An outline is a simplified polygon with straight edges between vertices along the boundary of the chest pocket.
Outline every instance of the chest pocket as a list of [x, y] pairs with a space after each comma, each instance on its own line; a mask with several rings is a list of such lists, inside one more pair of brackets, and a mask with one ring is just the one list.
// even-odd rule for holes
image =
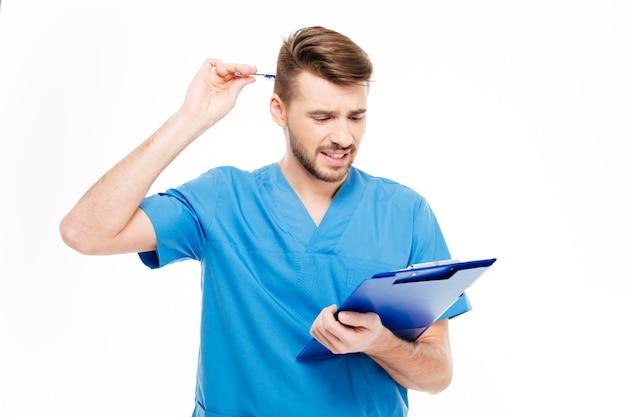
[[344, 294], [342, 294], [342, 300], [348, 297], [358, 286], [362, 282], [370, 278], [375, 274], [395, 269], [401, 268], [401, 266], [377, 262], [375, 263], [369, 263], [365, 264], [361, 263], [358, 268], [351, 268], [348, 270], [346, 282], [346, 289]]

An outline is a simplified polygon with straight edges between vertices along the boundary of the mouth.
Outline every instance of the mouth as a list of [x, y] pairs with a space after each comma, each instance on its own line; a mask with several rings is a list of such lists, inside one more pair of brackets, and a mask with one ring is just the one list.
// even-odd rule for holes
[[347, 157], [347, 155], [351, 152], [347, 151], [321, 151], [322, 154], [329, 158], [339, 160]]
[[340, 168], [346, 166], [349, 162], [351, 151], [350, 149], [343, 149], [341, 150], [331, 149], [329, 150], [323, 150], [320, 152], [327, 164], [331, 167], [336, 168]]

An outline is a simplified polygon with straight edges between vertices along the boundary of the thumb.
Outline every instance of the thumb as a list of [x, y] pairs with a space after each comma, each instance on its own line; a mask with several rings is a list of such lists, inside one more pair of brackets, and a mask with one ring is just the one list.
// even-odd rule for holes
[[340, 322], [345, 325], [352, 326], [356, 326], [358, 321], [356, 315], [357, 317], [357, 315], [351, 312], [345, 311], [340, 311], [337, 315], [337, 320]]

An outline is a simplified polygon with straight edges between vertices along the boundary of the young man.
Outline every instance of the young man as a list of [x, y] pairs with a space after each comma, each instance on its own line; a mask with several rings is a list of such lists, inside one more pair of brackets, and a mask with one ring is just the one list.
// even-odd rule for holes
[[[400, 339], [383, 326], [375, 313], [342, 312], [335, 318], [336, 306], [363, 280], [378, 272], [405, 267], [409, 264], [450, 258], [444, 238], [428, 203], [413, 190], [385, 179], [370, 176], [352, 166], [364, 134], [369, 84], [373, 69], [367, 54], [344, 35], [319, 26], [298, 30], [283, 42], [278, 58], [274, 92], [270, 101], [271, 116], [285, 133], [286, 151], [280, 162], [247, 173], [232, 167], [215, 168], [176, 189], [145, 198], [155, 179], [182, 150], [230, 111], [243, 87], [253, 82], [257, 67], [208, 59], [191, 82], [183, 104], [160, 129], [101, 178], [61, 222], [61, 234], [68, 245], [84, 254], [109, 254], [138, 252], [145, 265], [155, 268], [183, 259], [197, 259], [202, 265], [202, 304], [201, 337], [194, 416], [405, 416], [407, 412], [407, 388], [435, 393], [445, 389], [451, 381], [452, 367], [447, 318], [437, 322], [414, 343]], [[296, 357], [312, 335], [334, 353], [358, 353], [314, 361], [296, 361]], [[462, 296], [454, 310], [468, 307]]]

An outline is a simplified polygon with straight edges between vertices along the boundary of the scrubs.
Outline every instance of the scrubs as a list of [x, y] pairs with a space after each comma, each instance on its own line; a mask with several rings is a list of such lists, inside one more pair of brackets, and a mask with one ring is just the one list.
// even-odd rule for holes
[[[304, 362], [295, 361], [297, 354], [310, 339], [309, 328], [323, 307], [341, 303], [360, 282], [378, 272], [405, 267], [410, 264], [451, 258], [436, 219], [428, 204], [418, 193], [398, 183], [369, 175], [353, 167], [320, 224], [316, 226], [301, 201], [286, 180], [276, 163], [251, 172], [229, 167], [216, 168], [177, 188], [146, 198], [141, 206], [151, 220], [157, 235], [157, 252], [140, 253], [141, 261], [154, 269], [186, 258], [201, 262], [202, 308], [200, 347], [197, 375], [196, 403], [193, 416], [350, 417], [355, 416], [407, 416], [407, 391], [365, 354], [342, 355], [328, 360]], [[457, 315], [471, 308], [463, 295], [451, 309]]]

